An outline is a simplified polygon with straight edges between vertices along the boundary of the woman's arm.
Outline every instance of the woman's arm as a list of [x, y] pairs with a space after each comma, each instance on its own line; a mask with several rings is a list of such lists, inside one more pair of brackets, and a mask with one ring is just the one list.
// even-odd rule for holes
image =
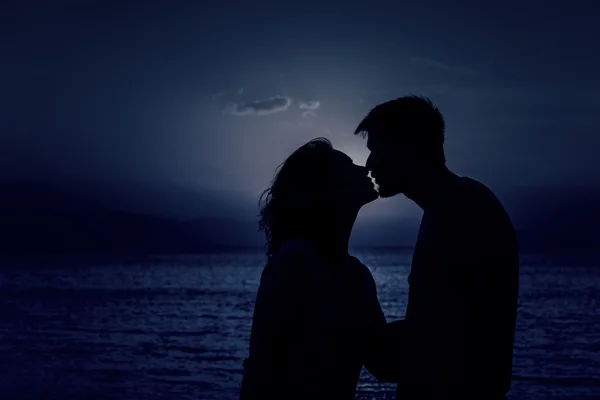
[[296, 245], [289, 245], [279, 251], [267, 264], [262, 274], [255, 305], [250, 342], [249, 356], [244, 362], [244, 373], [240, 398], [242, 400], [281, 398], [281, 389], [285, 386], [287, 364], [286, 355], [286, 348], [289, 344], [293, 318], [297, 310], [301, 274], [306, 266], [305, 255], [300, 247]]

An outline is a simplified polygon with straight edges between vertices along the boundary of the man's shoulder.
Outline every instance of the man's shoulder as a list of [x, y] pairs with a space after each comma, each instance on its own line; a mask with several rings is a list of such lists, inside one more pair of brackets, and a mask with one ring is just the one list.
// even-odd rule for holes
[[453, 217], [454, 222], [459, 221], [460, 231], [463, 231], [476, 241], [486, 241], [493, 237], [495, 243], [500, 243], [504, 246], [505, 241], [512, 240], [514, 233], [514, 228], [511, 220], [506, 210], [500, 200], [490, 188], [484, 184], [474, 179], [466, 177], [461, 177], [462, 192], [461, 199], [461, 205], [458, 209], [458, 212]]
[[478, 194], [481, 195], [490, 195], [495, 196], [492, 190], [486, 185], [480, 181], [470, 177], [464, 176], [458, 178], [461, 185], [465, 191], [474, 195]]
[[429, 219], [433, 227], [438, 229], [451, 239], [461, 240], [465, 237], [470, 237], [488, 231], [498, 232], [499, 227], [505, 225], [506, 213], [504, 208], [499, 200], [490, 188], [477, 180], [467, 177], [458, 177], [448, 193], [443, 204], [430, 215]]
[[500, 211], [504, 209], [500, 201], [493, 191], [486, 185], [479, 181], [469, 177], [459, 177], [457, 181], [456, 189], [454, 193], [452, 204], [448, 211], [456, 215], [457, 213], [465, 215], [471, 215], [475, 217], [479, 217], [483, 214]]

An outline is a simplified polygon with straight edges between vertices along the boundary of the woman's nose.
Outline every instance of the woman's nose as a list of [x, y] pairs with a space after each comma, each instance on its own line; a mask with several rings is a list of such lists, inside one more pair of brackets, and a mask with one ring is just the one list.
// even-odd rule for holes
[[365, 166], [357, 166], [360, 173], [362, 175], [368, 176], [369, 172], [368, 168]]
[[373, 161], [372, 152], [367, 159], [366, 164], [365, 162], [365, 167], [368, 171], [372, 171], [373, 167]]

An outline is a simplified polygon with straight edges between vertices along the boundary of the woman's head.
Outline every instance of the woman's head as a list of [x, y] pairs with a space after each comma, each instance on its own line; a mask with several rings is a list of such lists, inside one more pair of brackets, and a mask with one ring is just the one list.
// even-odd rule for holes
[[334, 149], [330, 141], [324, 138], [318, 138], [310, 141], [293, 152], [280, 167], [271, 185], [261, 196], [260, 227], [265, 233], [267, 241], [267, 253], [272, 254], [286, 240], [299, 237], [316, 239], [325, 226], [332, 221], [332, 216], [349, 215], [356, 214], [363, 205], [376, 199], [378, 195], [365, 167], [355, 165], [347, 155]]

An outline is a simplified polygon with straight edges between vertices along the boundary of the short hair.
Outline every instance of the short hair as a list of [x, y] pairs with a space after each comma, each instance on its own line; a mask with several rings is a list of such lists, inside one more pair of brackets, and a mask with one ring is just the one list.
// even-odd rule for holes
[[413, 95], [409, 95], [386, 102], [374, 107], [356, 128], [355, 133], [364, 137], [370, 134], [385, 135], [383, 140], [391, 144], [409, 144], [417, 146], [421, 155], [436, 158], [442, 162], [446, 162], [443, 146], [445, 139], [445, 122], [442, 114], [429, 98]]

